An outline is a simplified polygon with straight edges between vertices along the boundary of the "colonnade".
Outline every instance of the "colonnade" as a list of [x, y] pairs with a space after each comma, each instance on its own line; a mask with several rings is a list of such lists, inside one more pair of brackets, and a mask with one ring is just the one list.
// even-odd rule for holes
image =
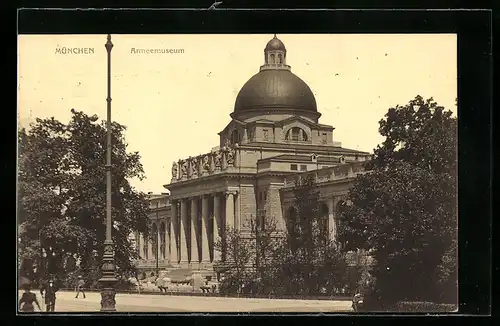
[[[238, 217], [237, 206], [238, 194], [236, 190], [176, 199], [171, 199], [171, 213], [164, 230], [164, 235], [158, 233], [163, 228], [157, 227], [157, 249], [159, 253], [159, 259], [166, 259], [173, 265], [181, 265], [201, 263], [211, 263], [222, 259], [222, 254], [214, 245], [223, 235], [225, 231], [225, 226], [234, 227], [238, 225]], [[156, 259], [153, 248], [154, 242], [146, 240], [141, 233], [138, 244], [142, 259], [152, 260]], [[163, 235], [165, 242], [160, 241]], [[164, 250], [159, 246], [164, 245]]]

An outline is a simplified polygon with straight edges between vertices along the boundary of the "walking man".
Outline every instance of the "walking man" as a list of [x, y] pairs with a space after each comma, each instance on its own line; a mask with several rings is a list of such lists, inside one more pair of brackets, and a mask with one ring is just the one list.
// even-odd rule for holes
[[76, 292], [76, 299], [77, 297], [78, 299], [80, 291], [83, 295], [84, 300], [86, 297], [84, 290], [85, 282], [82, 278], [82, 276], [78, 276], [77, 286], [76, 290], [77, 294]]
[[50, 278], [49, 282], [42, 285], [40, 289], [40, 293], [43, 299], [45, 296], [46, 311], [49, 312], [54, 312], [55, 310], [56, 293], [59, 289], [54, 279]]

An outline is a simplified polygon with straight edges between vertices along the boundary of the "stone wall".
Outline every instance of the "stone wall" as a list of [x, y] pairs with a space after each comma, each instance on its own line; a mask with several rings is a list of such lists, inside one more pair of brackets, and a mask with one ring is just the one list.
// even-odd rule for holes
[[278, 229], [283, 230], [285, 226], [284, 216], [282, 211], [282, 207], [279, 188], [280, 190], [283, 186], [283, 184], [273, 183], [268, 186], [267, 191], [267, 198], [265, 206], [266, 212], [266, 218], [273, 218], [277, 223]]
[[240, 230], [249, 230], [249, 224], [251, 219], [256, 217], [257, 208], [256, 201], [255, 188], [253, 184], [248, 184], [242, 183], [240, 186], [238, 196], [240, 196], [239, 205], [240, 205], [239, 209], [240, 217]]

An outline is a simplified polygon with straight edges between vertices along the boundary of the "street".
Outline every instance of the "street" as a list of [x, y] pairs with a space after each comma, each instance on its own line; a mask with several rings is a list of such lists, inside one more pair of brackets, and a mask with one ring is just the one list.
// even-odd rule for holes
[[[296, 300], [274, 299], [238, 298], [204, 297], [186, 296], [125, 294], [116, 294], [116, 306], [117, 312], [230, 312], [339, 312], [351, 312], [351, 304], [350, 300], [341, 301], [341, 300], [330, 301], [326, 300]], [[76, 300], [74, 292], [58, 292], [56, 301], [55, 312], [99, 312], [101, 298], [100, 293], [93, 292], [86, 294], [86, 298], [81, 297]], [[37, 294], [38, 299], [42, 305], [42, 309], [45, 309], [45, 305], [43, 304], [39, 294]]]

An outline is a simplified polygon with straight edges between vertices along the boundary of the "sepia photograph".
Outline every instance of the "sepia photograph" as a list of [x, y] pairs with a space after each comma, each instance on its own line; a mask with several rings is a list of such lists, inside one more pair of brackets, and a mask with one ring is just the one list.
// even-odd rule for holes
[[322, 313], [413, 312], [442, 313], [458, 311], [458, 183], [457, 34], [279, 34], [44, 34], [18, 35], [17, 220], [18, 314], [167, 312], [172, 313]]

